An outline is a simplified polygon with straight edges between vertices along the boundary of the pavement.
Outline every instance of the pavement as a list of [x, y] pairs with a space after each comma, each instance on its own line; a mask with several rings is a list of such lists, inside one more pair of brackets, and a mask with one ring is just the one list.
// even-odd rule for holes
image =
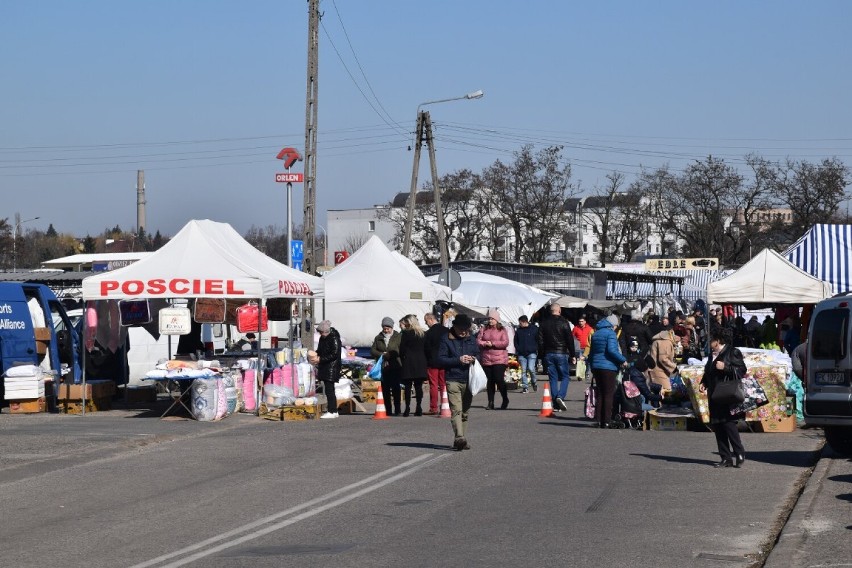
[[804, 485], [801, 493], [765, 563], [764, 568], [806, 568], [852, 567], [852, 555], [849, 550], [852, 532], [852, 459], [839, 455], [826, 445], [823, 449], [819, 460]]
[[[572, 382], [566, 411], [551, 419], [538, 418], [541, 390], [536, 394], [511, 393], [508, 411], [484, 411], [482, 394], [474, 402], [471, 452], [454, 453], [417, 473], [420, 486], [443, 487], [439, 498], [412, 492], [410, 485], [386, 486], [381, 497], [371, 496], [350, 509], [341, 508], [321, 526], [329, 534], [343, 533], [366, 522], [397, 544], [393, 550], [362, 549], [353, 537], [335, 537], [351, 549], [334, 562], [344, 566], [392, 564], [391, 554], [407, 559], [410, 566], [430, 565], [422, 554], [425, 543], [409, 537], [427, 530], [463, 565], [519, 566], [552, 561], [550, 534], [558, 534], [572, 561], [560, 565], [584, 565], [590, 568], [637, 563], [658, 566], [735, 566], [780, 568], [852, 567], [852, 489], [852, 462], [824, 446], [820, 429], [806, 429], [787, 434], [744, 434], [748, 460], [742, 470], [716, 470], [713, 437], [707, 432], [607, 431], [593, 429], [582, 417], [582, 383]], [[212, 526], [231, 527], [233, 514], [268, 508], [262, 497], [283, 471], [275, 463], [288, 455], [287, 480], [312, 480], [311, 487], [343, 487], [354, 478], [365, 479], [382, 467], [429, 452], [439, 457], [451, 440], [448, 421], [409, 418], [373, 421], [363, 414], [315, 423], [275, 423], [240, 414], [219, 422], [159, 419], [163, 404], [155, 408], [125, 408], [79, 416], [47, 414], [16, 416], [0, 413], [0, 508], [7, 511], [0, 541], [4, 547], [24, 540], [21, 527], [51, 523], [58, 533], [77, 534], [83, 521], [119, 540], [129, 532], [151, 532], [146, 544], [166, 537], [189, 543], [192, 516], [180, 517], [171, 505], [187, 498], [186, 511], [195, 490], [192, 464], [209, 463], [211, 478], [235, 488], [253, 480], [240, 499], [209, 511]], [[479, 542], [491, 542], [495, 526], [512, 539], [512, 545], [471, 550], [469, 543], [434, 524], [451, 513], [461, 520], [485, 515], [488, 522], [471, 525]], [[102, 487], [78, 490], [82, 504], [62, 526], [56, 516], [54, 487], [81, 479], [98, 479]], [[39, 565], [59, 561], [64, 553], [33, 538], [17, 546], [39, 547]], [[551, 531], [534, 531], [517, 539], [514, 518], [534, 518]], [[132, 508], [141, 503], [153, 511], [159, 505], [172, 511], [154, 524]], [[284, 493], [277, 506], [284, 509], [309, 497]], [[308, 542], [318, 526], [307, 524], [299, 535], [290, 535], [295, 542]], [[555, 508], [542, 489], [562, 487], [560, 506]], [[154, 548], [122, 551], [130, 558], [157, 556]], [[109, 560], [81, 556], [93, 567], [112, 565]], [[235, 566], [233, 557], [222, 557], [206, 566]], [[279, 541], [257, 550], [281, 553]], [[395, 514], [396, 507], [417, 508], [418, 513]], [[264, 455], [246, 454], [246, 447], [264, 448]], [[483, 476], [475, 483], [465, 480], [472, 470]], [[124, 525], [112, 527], [111, 518], [125, 518]], [[637, 549], [638, 526], [646, 543]], [[323, 452], [313, 449], [321, 432]], [[632, 489], [638, 483], [655, 491]], [[70, 535], [62, 546], [75, 546]], [[18, 511], [23, 498], [30, 508]], [[130, 492], [139, 497], [126, 504]]]

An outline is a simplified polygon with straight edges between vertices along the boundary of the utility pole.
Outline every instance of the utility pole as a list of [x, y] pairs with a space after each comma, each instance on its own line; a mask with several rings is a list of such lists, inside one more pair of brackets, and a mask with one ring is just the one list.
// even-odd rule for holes
[[316, 162], [317, 138], [318, 71], [319, 0], [308, 0], [309, 7], [308, 20], [308, 50], [306, 92], [305, 147], [304, 216], [303, 220], [304, 228], [304, 252], [303, 271], [312, 275], [316, 269], [315, 257], [316, 253], [315, 233], [316, 217]]
[[[315, 236], [316, 212], [316, 168], [317, 134], [318, 76], [318, 64], [319, 8], [319, 0], [308, 0], [308, 33], [305, 130], [305, 142], [304, 153], [305, 167], [303, 215], [304, 232], [303, 243], [304, 250], [303, 271], [309, 274], [315, 274], [316, 242]], [[312, 328], [307, 328], [303, 334], [303, 346], [309, 349], [314, 348], [314, 334]], [[309, 314], [302, 314], [305, 322], [316, 317], [315, 301], [310, 299]]]
[[427, 146], [428, 146], [436, 212], [436, 218], [438, 234], [438, 243], [442, 272], [447, 272], [449, 268], [448, 253], [444, 220], [436, 161], [432, 130], [432, 125], [429, 112], [423, 110], [423, 119]]
[[136, 189], [137, 193], [137, 234], [146, 228], [146, 211], [145, 207], [146, 203], [145, 196], [145, 191], [144, 170], [137, 170], [137, 185]]
[[416, 192], [421, 151], [424, 127], [423, 113], [418, 111], [416, 122], [414, 158], [407, 212], [403, 249], [403, 256], [410, 258], [409, 254], [416, 197]]

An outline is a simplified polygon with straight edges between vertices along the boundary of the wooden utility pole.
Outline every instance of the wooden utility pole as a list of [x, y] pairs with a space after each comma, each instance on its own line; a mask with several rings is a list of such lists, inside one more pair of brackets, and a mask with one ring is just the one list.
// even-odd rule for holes
[[[316, 238], [316, 168], [317, 134], [318, 76], [318, 60], [319, 10], [319, 0], [308, 0], [308, 33], [305, 130], [304, 167], [304, 184], [303, 223], [304, 227], [303, 248], [304, 252], [303, 271], [309, 274], [314, 274], [316, 270]], [[302, 335], [302, 345], [310, 350], [314, 347], [314, 331], [311, 326]], [[305, 321], [316, 318], [316, 306], [314, 300], [310, 300], [309, 314], [302, 314]]]
[[308, 33], [306, 99], [304, 170], [305, 175], [304, 186], [304, 235], [303, 242], [304, 250], [303, 271], [310, 274], [314, 273], [316, 269], [315, 257], [316, 253], [315, 233], [316, 229], [316, 167], [317, 131], [318, 73], [319, 0], [308, 0], [309, 7], [308, 20], [309, 28]]
[[409, 256], [412, 229], [416, 197], [416, 191], [422, 143], [424, 137], [428, 148], [435, 203], [439, 253], [442, 270], [445, 271], [449, 268], [448, 253], [444, 220], [437, 169], [431, 119], [428, 111], [418, 111], [416, 132], [414, 162], [413, 167], [405, 228], [405, 234], [403, 248], [403, 256]]

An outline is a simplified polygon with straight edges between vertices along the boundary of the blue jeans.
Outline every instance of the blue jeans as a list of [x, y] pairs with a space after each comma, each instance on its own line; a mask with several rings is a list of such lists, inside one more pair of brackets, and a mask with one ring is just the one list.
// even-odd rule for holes
[[568, 355], [564, 353], [557, 353], [551, 352], [545, 354], [544, 358], [547, 364], [547, 370], [549, 378], [551, 394], [555, 398], [560, 398], [564, 400], [567, 396], [568, 387], [570, 379], [570, 372]]
[[528, 382], [527, 378], [529, 373], [530, 381], [534, 384], [536, 381], [536, 373], [537, 353], [533, 353], [528, 355], [517, 355], [517, 359], [519, 363], [521, 372], [522, 386], [523, 390], [528, 388]]

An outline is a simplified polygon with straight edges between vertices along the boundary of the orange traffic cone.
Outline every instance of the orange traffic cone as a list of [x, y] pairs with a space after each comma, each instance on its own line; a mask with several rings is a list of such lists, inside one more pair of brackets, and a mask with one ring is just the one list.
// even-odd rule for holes
[[552, 400], [549, 388], [549, 382], [544, 382], [543, 394], [542, 403], [542, 408], [539, 417], [548, 417], [553, 416], [553, 411]]
[[388, 419], [383, 397], [383, 392], [380, 386], [377, 392], [376, 409], [373, 417], [371, 418], [374, 420], [379, 420]]
[[441, 407], [440, 411], [439, 418], [451, 418], [452, 414], [449, 404], [447, 391], [445, 388], [442, 392], [442, 398]]

